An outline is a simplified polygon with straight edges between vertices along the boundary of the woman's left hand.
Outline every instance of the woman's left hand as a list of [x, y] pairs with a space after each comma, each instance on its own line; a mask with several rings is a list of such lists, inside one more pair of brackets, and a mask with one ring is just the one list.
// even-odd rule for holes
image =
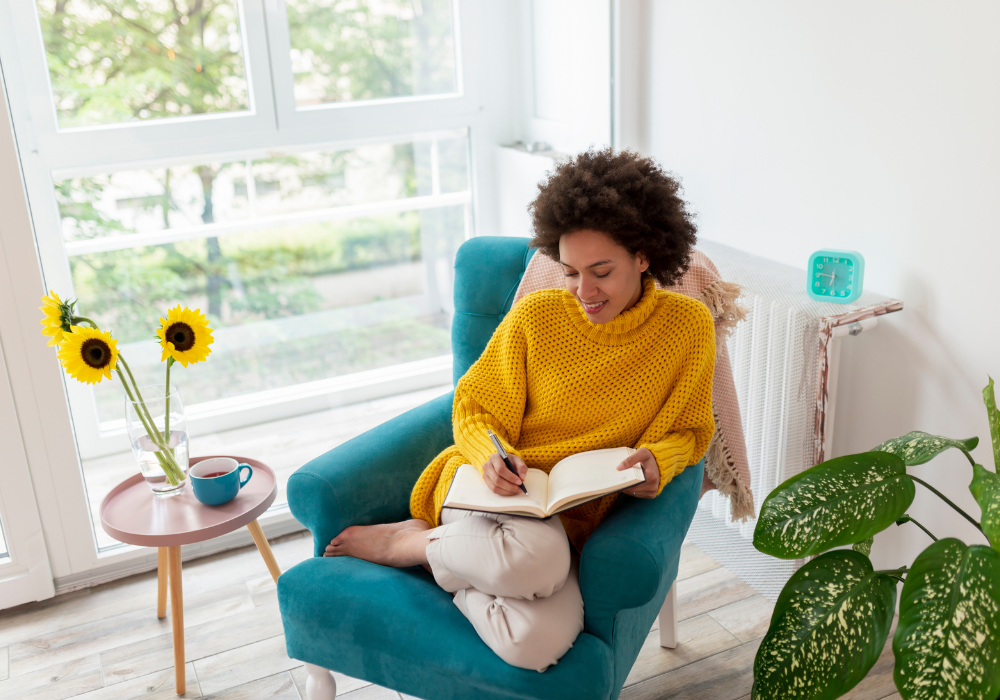
[[644, 483], [638, 484], [626, 490], [625, 493], [638, 498], [651, 499], [656, 497], [660, 478], [659, 468], [655, 458], [648, 448], [641, 448], [622, 462], [617, 468], [620, 471], [631, 467], [640, 464], [646, 479]]

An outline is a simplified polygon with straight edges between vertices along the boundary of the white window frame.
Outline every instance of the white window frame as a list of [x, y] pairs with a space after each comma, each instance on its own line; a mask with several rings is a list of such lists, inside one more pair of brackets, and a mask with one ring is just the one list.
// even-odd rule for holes
[[[5, 76], [34, 230], [33, 241], [20, 241], [7, 253], [16, 291], [16, 329], [28, 348], [23, 376], [12, 375], [11, 384], [25, 436], [25, 445], [57, 589], [107, 577], [99, 572], [132, 570], [150, 563], [147, 549], [128, 547], [98, 553], [90, 525], [91, 520], [73, 423], [83, 418], [70, 413], [68, 397], [83, 388], [65, 380], [51, 348], [46, 351], [37, 326], [40, 293], [47, 289], [70, 290], [72, 283], [53, 189], [54, 173], [95, 172], [204, 159], [221, 160], [230, 153], [246, 159], [250, 152], [358, 144], [444, 130], [468, 129], [471, 157], [469, 197], [476, 213], [468, 228], [478, 235], [495, 233], [496, 210], [493, 147], [513, 136], [508, 111], [516, 67], [503, 65], [511, 54], [510, 27], [515, 19], [507, 5], [476, 0], [454, 0], [459, 91], [455, 95], [417, 97], [295, 109], [291, 70], [282, 73], [282, 60], [288, 62], [288, 41], [283, 0], [242, 0], [244, 53], [251, 109], [243, 113], [161, 119], [92, 128], [58, 129], [40, 29], [32, 0], [0, 0], [0, 64]], [[382, 396], [450, 378], [450, 362], [384, 375]], [[362, 386], [300, 386], [305, 410], [368, 399]], [[213, 430], [251, 422], [251, 412], [266, 410], [258, 405], [214, 416]], [[278, 509], [264, 521], [269, 532], [287, 530], [294, 521], [286, 510]], [[291, 407], [293, 390], [269, 404], [277, 416]], [[192, 138], [190, 124], [196, 119], [202, 132]], [[384, 391], [388, 382], [396, 383], [396, 391]]]

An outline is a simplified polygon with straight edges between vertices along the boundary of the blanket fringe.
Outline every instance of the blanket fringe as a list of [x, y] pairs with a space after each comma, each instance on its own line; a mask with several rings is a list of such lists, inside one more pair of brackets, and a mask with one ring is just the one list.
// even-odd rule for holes
[[729, 498], [733, 521], [745, 521], [756, 516], [752, 492], [740, 478], [733, 457], [720, 429], [718, 414], [713, 411], [716, 428], [705, 456], [705, 465], [709, 479], [723, 496]]
[[720, 280], [714, 280], [707, 285], [702, 292], [700, 299], [709, 309], [716, 321], [717, 338], [728, 338], [740, 321], [744, 320], [748, 313], [748, 309], [739, 303], [739, 299], [743, 294], [744, 290], [739, 284]]

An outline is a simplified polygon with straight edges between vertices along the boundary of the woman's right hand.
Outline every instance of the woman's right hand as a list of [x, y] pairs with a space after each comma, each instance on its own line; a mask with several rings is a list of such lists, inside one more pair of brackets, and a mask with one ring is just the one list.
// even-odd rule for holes
[[518, 473], [517, 477], [508, 469], [499, 453], [493, 453], [483, 466], [483, 477], [492, 492], [504, 496], [512, 496], [522, 493], [520, 487], [527, 472], [527, 466], [521, 458], [509, 453], [508, 458]]

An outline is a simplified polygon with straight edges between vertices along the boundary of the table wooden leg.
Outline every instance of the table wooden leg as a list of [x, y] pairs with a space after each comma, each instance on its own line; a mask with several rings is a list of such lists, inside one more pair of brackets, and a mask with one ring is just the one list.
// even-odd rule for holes
[[168, 557], [167, 548], [163, 547], [158, 547], [158, 592], [157, 615], [159, 619], [165, 618], [167, 606], [168, 578]]
[[181, 546], [170, 546], [168, 550], [170, 600], [175, 671], [175, 691], [177, 695], [184, 695], [186, 690], [184, 635], [181, 563]]
[[278, 581], [281, 571], [270, 548], [266, 538], [258, 521], [254, 520], [246, 525], [254, 540], [275, 583]]

